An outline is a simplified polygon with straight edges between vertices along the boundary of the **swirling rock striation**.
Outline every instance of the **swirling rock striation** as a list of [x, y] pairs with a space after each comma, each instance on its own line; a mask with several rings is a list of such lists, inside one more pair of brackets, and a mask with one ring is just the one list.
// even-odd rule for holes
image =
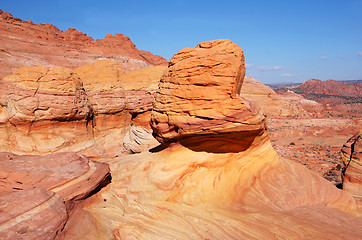
[[[112, 183], [84, 205], [93, 222], [95, 228], [82, 232], [83, 239], [111, 238], [128, 239], [330, 239], [358, 239], [362, 237], [362, 233], [359, 227], [362, 223], [355, 199], [347, 192], [338, 189], [329, 182], [300, 165], [280, 158], [271, 146], [263, 117], [252, 104], [239, 98], [236, 93], [241, 85], [244, 68], [242, 61], [242, 50], [228, 39], [202, 43], [194, 49], [185, 49], [176, 54], [161, 82], [155, 96], [151, 122], [154, 133], [161, 145], [150, 152], [103, 160], [109, 163], [113, 176]], [[66, 227], [64, 233], [66, 237], [79, 236], [79, 228]], [[221, 89], [227, 89], [225, 95]]]

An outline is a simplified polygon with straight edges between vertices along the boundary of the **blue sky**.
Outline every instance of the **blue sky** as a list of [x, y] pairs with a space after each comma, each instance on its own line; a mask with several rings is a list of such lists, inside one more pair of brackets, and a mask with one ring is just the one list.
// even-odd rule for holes
[[199, 42], [216, 39], [230, 39], [242, 48], [246, 57], [247, 75], [252, 76], [265, 83], [294, 82], [302, 82], [311, 78], [321, 79], [352, 80], [362, 79], [362, 0], [293, 0], [286, 1], [278, 0], [272, 1], [263, 0], [245, 1], [241, 0], [203, 1], [192, 0], [142, 1], [133, 0], [121, 1], [64, 0], [40, 1], [34, 0], [30, 1], [19, 0], [15, 1], [2, 1], [0, 8], [24, 20], [31, 20], [35, 23], [50, 23], [63, 30], [70, 28], [75, 28], [96, 39], [102, 38], [107, 34], [121, 33], [131, 38], [138, 48], [157, 54], [169, 59], [178, 51], [183, 48], [196, 46]]

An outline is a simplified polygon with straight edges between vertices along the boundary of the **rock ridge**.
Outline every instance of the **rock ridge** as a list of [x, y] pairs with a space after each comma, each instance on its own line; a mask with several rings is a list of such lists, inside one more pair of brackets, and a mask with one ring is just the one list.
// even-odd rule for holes
[[107, 35], [102, 39], [95, 40], [78, 30], [71, 28], [65, 31], [59, 30], [56, 26], [49, 24], [36, 24], [31, 21], [24, 21], [0, 10], [0, 56], [2, 60], [0, 63], [0, 78], [10, 74], [14, 71], [24, 66], [38, 65], [47, 66], [60, 66], [70, 68], [74, 68], [91, 63], [99, 59], [113, 59], [123, 66], [128, 71], [133, 71], [143, 67], [154, 65], [166, 65], [167, 61], [162, 57], [143, 50], [139, 51], [129, 38], [121, 34]]

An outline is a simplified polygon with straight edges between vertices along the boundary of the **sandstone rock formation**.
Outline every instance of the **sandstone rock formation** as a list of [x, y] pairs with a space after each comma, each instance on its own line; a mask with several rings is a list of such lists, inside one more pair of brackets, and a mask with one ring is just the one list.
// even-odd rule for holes
[[350, 105], [344, 105], [344, 110], [340, 112], [341, 108], [335, 108], [336, 106], [328, 105], [308, 99], [292, 91], [295, 88], [284, 89], [284, 92], [277, 88], [277, 93], [269, 87], [250, 77], [245, 77], [242, 89], [240, 94], [243, 98], [256, 104], [267, 117], [267, 124], [272, 143], [279, 156], [292, 160], [301, 164], [318, 174], [324, 177], [338, 186], [342, 186], [341, 169], [343, 164], [340, 158], [340, 146], [344, 144], [346, 138], [350, 137], [358, 129], [362, 127], [362, 115], [358, 114], [358, 110], [353, 112], [353, 108], [345, 107]]
[[0, 78], [7, 76], [23, 66], [32, 66], [36, 65], [47, 66], [60, 66], [70, 68], [74, 68], [91, 63], [99, 59], [113, 59], [128, 71], [133, 71], [146, 66], [155, 65], [166, 65], [167, 61], [163, 58], [143, 50], [139, 51], [129, 38], [120, 34], [108, 35], [103, 39], [94, 40], [76, 29], [71, 28], [66, 31], [62, 31], [50, 24], [35, 24], [30, 21], [24, 21], [0, 10]]
[[74, 153], [58, 153], [40, 156], [34, 155], [16, 155], [11, 153], [1, 152], [0, 157], [1, 183], [0, 192], [7, 192], [23, 190], [27, 190], [35, 188], [43, 188], [54, 192], [58, 194], [67, 202], [73, 200], [78, 200], [87, 197], [93, 190], [109, 181], [110, 173], [108, 165], [104, 163], [89, 161], [86, 157], [78, 155]]
[[[225, 145], [218, 137], [227, 134], [231, 138], [247, 142], [246, 147], [257, 136], [263, 133], [264, 125], [264, 119], [261, 115], [253, 113], [253, 108], [237, 97], [243, 82], [245, 72], [243, 51], [235, 44], [228, 40], [219, 40], [201, 43], [196, 47], [183, 49], [171, 58], [167, 72], [160, 81], [159, 90], [155, 93], [151, 122], [156, 138], [162, 142], [169, 142], [182, 140], [183, 144], [190, 144], [198, 148], [194, 141], [188, 143], [187, 137], [199, 133], [198, 143], [207, 142], [212, 142], [214, 151], [230, 151], [223, 148], [233, 147], [231, 143]], [[204, 137], [211, 138], [206, 141], [201, 139]]]
[[75, 224], [68, 221], [69, 214], [80, 201], [92, 195], [100, 189], [110, 183], [111, 178], [110, 171], [108, 164], [90, 161], [86, 157], [71, 153], [58, 153], [46, 155], [17, 155], [12, 153], [0, 152], [0, 239], [54, 239], [63, 229], [65, 225]]
[[53, 192], [42, 189], [34, 188], [27, 190], [8, 193], [0, 192], [0, 239], [54, 239], [60, 231], [61, 232], [66, 222], [68, 217], [65, 206], [61, 197]]
[[352, 195], [362, 203], [362, 132], [361, 130], [348, 140], [343, 146], [341, 150], [341, 154], [344, 165], [343, 172], [343, 189], [352, 193]]
[[[77, 152], [89, 156], [113, 156], [122, 154], [122, 146], [126, 134], [134, 134], [137, 127], [137, 134], [143, 132], [144, 137], [153, 146], [155, 142], [152, 138], [149, 125], [150, 113], [152, 106], [152, 95], [158, 86], [158, 82], [165, 70], [164, 66], [150, 66], [127, 74], [119, 64], [112, 60], [102, 60], [91, 64], [80, 67], [74, 70], [60, 67], [24, 67], [0, 81], [1, 90], [0, 95], [0, 150], [22, 154], [31, 154], [38, 153], [42, 154], [65, 151]], [[126, 139], [128, 148], [132, 148], [131, 145], [137, 144], [133, 135], [130, 142], [129, 136]]]
[[[99, 195], [95, 196], [83, 206], [91, 216], [94, 228], [89, 232], [82, 232], [82, 239], [96, 239], [101, 232], [104, 238], [137, 239], [291, 239], [358, 239], [362, 237], [362, 233], [359, 227], [362, 223], [354, 198], [346, 192], [336, 188], [329, 182], [298, 164], [279, 158], [271, 146], [263, 118], [253, 106], [236, 96], [243, 79], [242, 52], [238, 46], [226, 39], [202, 43], [195, 48], [182, 50], [174, 56], [155, 96], [151, 122], [154, 133], [163, 145], [148, 152], [111, 159], [101, 159], [109, 164], [113, 174], [112, 184], [101, 190]], [[65, 227], [63, 233], [69, 238], [80, 235], [77, 227]], [[219, 89], [225, 89], [226, 94], [220, 93]], [[194, 83], [187, 87], [186, 81]], [[210, 60], [214, 53], [215, 61]], [[201, 89], [196, 96], [196, 89]]]
[[88, 100], [85, 92], [82, 87], [82, 82], [79, 77], [75, 75], [71, 69], [59, 67], [49, 68], [51, 67], [24, 67], [15, 72], [14, 74], [6, 77], [1, 82], [3, 92], [1, 95], [2, 105], [7, 107], [8, 117], [9, 122], [14, 124], [24, 122], [31, 122], [43, 120], [50, 120], [67, 121], [85, 119], [91, 120], [93, 114], [92, 106]]

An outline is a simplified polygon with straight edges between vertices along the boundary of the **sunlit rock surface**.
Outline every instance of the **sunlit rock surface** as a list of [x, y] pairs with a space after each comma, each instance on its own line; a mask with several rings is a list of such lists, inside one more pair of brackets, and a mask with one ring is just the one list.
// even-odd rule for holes
[[290, 92], [282, 94], [276, 94], [274, 90], [251, 77], [245, 77], [240, 93], [243, 98], [257, 105], [261, 109], [263, 113], [269, 117], [275, 117], [279, 118], [284, 117], [310, 117], [310, 112], [321, 111], [319, 110], [323, 109], [322, 105], [316, 102], [304, 99], [302, 96]]
[[[153, 93], [157, 88], [159, 80], [167, 68], [163, 66], [151, 66], [134, 72], [126, 73], [120, 65], [112, 60], [103, 60], [80, 67], [75, 70], [59, 67], [25, 67], [6, 77], [0, 81], [0, 151], [12, 152], [20, 154], [43, 154], [68, 151], [80, 153], [90, 157], [108, 156], [112, 157], [123, 154], [123, 142], [127, 134], [133, 134], [131, 126], [147, 132], [146, 138], [155, 142], [151, 135], [149, 124], [150, 114], [152, 107]], [[138, 144], [127, 140], [127, 144]], [[147, 120], [143, 115], [148, 115]]]
[[70, 28], [66, 31], [59, 30], [56, 26], [49, 24], [35, 24], [31, 21], [24, 21], [11, 15], [10, 13], [4, 12], [0, 9], [0, 78], [8, 75], [20, 68], [26, 66], [34, 66], [38, 65], [45, 66], [60, 66], [70, 68], [76, 68], [80, 66], [94, 62], [100, 59], [111, 59], [118, 63], [127, 71], [132, 71], [152, 65], [167, 65], [167, 60], [159, 56], [143, 50], [138, 50], [130, 38], [121, 34], [108, 34], [102, 39], [94, 40], [90, 37], [76, 29]]
[[69, 227], [76, 223], [68, 222], [69, 216], [72, 211], [81, 201], [94, 194], [103, 187], [110, 183], [111, 179], [110, 170], [108, 164], [93, 161], [89, 161], [86, 157], [78, 155], [74, 153], [58, 153], [46, 155], [18, 155], [11, 153], [2, 152], [0, 155], [0, 239], [54, 239], [63, 229], [66, 224]]
[[362, 130], [361, 130], [348, 140], [343, 146], [341, 152], [342, 159], [344, 163], [343, 176], [343, 189], [346, 191], [351, 192], [354, 197], [362, 204]]
[[[243, 82], [245, 72], [243, 51], [235, 44], [228, 40], [218, 40], [200, 43], [197, 47], [184, 49], [175, 54], [170, 60], [168, 70], [162, 78], [158, 90], [155, 94], [151, 119], [151, 126], [157, 139], [162, 142], [171, 142], [179, 140], [196, 148], [200, 144], [212, 142], [216, 151], [230, 151], [222, 148], [230, 148], [232, 143], [225, 144], [224, 139], [228, 138], [248, 142], [244, 147], [251, 143], [255, 136], [262, 134], [265, 127], [264, 117], [256, 112], [253, 106], [237, 97]], [[190, 137], [196, 134], [196, 138], [190, 139]], [[207, 141], [202, 137], [211, 138]]]
[[53, 192], [42, 189], [35, 188], [27, 190], [14, 192], [0, 192], [0, 239], [42, 239], [54, 239], [60, 231], [61, 232], [68, 218], [65, 206], [61, 197]]
[[58, 153], [40, 156], [34, 155], [17, 155], [5, 152], [0, 154], [0, 169], [1, 179], [0, 192], [6, 192], [24, 190], [35, 188], [41, 188], [50, 190], [60, 195], [65, 201], [82, 199], [88, 196], [95, 189], [110, 177], [110, 173], [108, 164], [90, 161], [86, 157], [78, 155], [74, 153]]
[[[278, 157], [270, 143], [263, 116], [247, 101], [239, 99], [236, 93], [243, 80], [242, 50], [229, 40], [218, 40], [199, 44], [195, 49], [185, 49], [176, 54], [161, 82], [153, 103], [152, 126], [154, 133], [162, 144], [148, 152], [110, 159], [98, 159], [110, 164], [112, 175], [112, 183], [88, 200], [77, 210], [79, 214], [68, 220], [80, 222], [79, 226], [67, 225], [59, 239], [79, 238], [86, 239], [358, 239], [362, 238], [361, 223], [361, 213], [355, 200], [348, 192], [338, 189], [326, 180], [298, 164]], [[194, 70], [208, 76], [198, 79], [198, 84], [176, 84], [196, 81], [194, 77]], [[212, 68], [219, 65], [224, 66], [221, 74]], [[228, 89], [227, 97], [217, 91], [223, 88]], [[177, 65], [182, 63], [186, 58], [185, 67], [178, 70]], [[209, 64], [214, 53], [215, 65]], [[194, 89], [201, 89], [199, 96]]]

